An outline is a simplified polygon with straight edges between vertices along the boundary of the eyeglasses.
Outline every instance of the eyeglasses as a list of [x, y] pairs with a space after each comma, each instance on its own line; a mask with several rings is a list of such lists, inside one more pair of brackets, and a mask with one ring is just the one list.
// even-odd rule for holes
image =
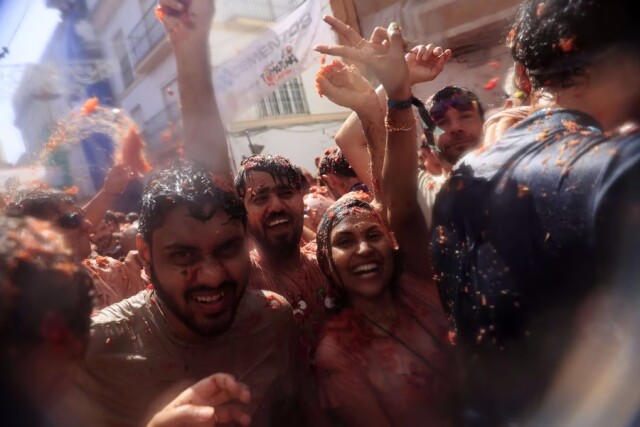
[[84, 221], [84, 215], [78, 211], [73, 213], [66, 213], [60, 216], [57, 222], [60, 227], [67, 229], [75, 229], [79, 228], [83, 225]]
[[443, 101], [436, 102], [429, 110], [430, 117], [436, 122], [443, 119], [448, 109], [453, 108], [459, 111], [468, 111], [472, 109], [477, 109], [477, 100], [473, 99], [466, 95], [462, 94]]

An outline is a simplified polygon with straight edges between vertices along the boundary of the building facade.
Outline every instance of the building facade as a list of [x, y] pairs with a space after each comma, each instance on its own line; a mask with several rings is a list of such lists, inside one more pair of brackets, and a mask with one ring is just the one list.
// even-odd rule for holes
[[[103, 52], [116, 66], [110, 78], [116, 101], [142, 129], [151, 163], [175, 155], [175, 144], [180, 141], [180, 113], [175, 60], [161, 24], [155, 16], [155, 0], [87, 0], [89, 19], [101, 41]], [[348, 114], [346, 110], [320, 98], [315, 92], [314, 78], [317, 68], [312, 67], [302, 74], [293, 77], [252, 105], [243, 106], [241, 112], [225, 123], [227, 130], [233, 164], [237, 167], [244, 158], [258, 152], [286, 155], [300, 165], [311, 170], [315, 167], [313, 159], [334, 143], [333, 136]], [[300, 5], [305, 0], [217, 0], [216, 14], [211, 33], [211, 50], [212, 68], [224, 63], [261, 36], [266, 29]], [[223, 110], [227, 107], [220, 103], [219, 108]]]

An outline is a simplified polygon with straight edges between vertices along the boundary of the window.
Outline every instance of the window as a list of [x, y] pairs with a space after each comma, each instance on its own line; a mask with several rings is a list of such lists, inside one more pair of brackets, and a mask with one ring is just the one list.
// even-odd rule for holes
[[220, 15], [226, 19], [230, 19], [235, 17], [256, 19], [266, 21], [275, 21], [279, 19], [290, 12], [308, 0], [220, 0], [217, 3], [217, 8], [216, 12], [220, 11]]
[[114, 50], [120, 66], [121, 74], [124, 86], [126, 89], [134, 80], [134, 76], [133, 71], [124, 40], [124, 37], [121, 31], [116, 34], [113, 40], [113, 44]]
[[258, 115], [260, 118], [269, 117], [274, 117], [292, 115], [309, 114], [309, 112], [303, 90], [302, 82], [296, 77], [284, 83], [276, 90], [259, 101], [258, 106]]

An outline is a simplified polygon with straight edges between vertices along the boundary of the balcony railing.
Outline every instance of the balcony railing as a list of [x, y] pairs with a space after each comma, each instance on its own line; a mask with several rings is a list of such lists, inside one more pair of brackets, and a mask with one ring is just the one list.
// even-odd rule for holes
[[142, 18], [136, 25], [128, 37], [134, 64], [136, 68], [154, 48], [166, 37], [162, 23], [157, 18], [155, 14], [155, 2], [144, 14]]
[[145, 122], [144, 125], [143, 135], [148, 147], [152, 150], [160, 148], [162, 146], [163, 132], [170, 129], [174, 133], [170, 136], [174, 139], [180, 136], [176, 134], [181, 132], [181, 116], [178, 102], [173, 102], [162, 110]]
[[225, 0], [223, 6], [227, 16], [231, 18], [247, 18], [256, 19], [264, 21], [275, 21], [284, 15], [288, 13], [306, 1], [307, 0], [245, 0], [241, 1], [235, 0]]

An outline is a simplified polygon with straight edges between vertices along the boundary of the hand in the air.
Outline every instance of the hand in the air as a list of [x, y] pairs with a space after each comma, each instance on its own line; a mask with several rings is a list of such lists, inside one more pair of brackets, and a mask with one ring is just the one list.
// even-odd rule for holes
[[339, 60], [335, 60], [324, 68], [317, 74], [316, 79], [317, 86], [320, 94], [325, 96], [336, 104], [360, 112], [369, 108], [377, 108], [378, 104], [377, 97], [374, 89], [371, 85], [361, 74], [355, 66], [348, 66]]
[[426, 45], [419, 45], [413, 48], [410, 52], [405, 55], [405, 59], [409, 70], [409, 78], [412, 84], [422, 83], [434, 80], [442, 71], [446, 62], [451, 58], [452, 54], [450, 49], [443, 50], [443, 48], [432, 44]]
[[213, 0], [158, 0], [158, 5], [156, 11], [156, 15], [163, 24], [172, 44], [179, 43], [185, 41], [200, 41], [207, 40], [215, 8]]
[[404, 41], [398, 24], [391, 24], [388, 29], [379, 27], [375, 29], [370, 39], [366, 41], [352, 28], [336, 18], [326, 15], [323, 19], [339, 34], [346, 40], [346, 45], [318, 45], [314, 49], [319, 52], [335, 56], [340, 56], [366, 64], [381, 82], [387, 92], [390, 99], [403, 100], [411, 97], [411, 86], [408, 69], [404, 56]]
[[114, 196], [122, 193], [126, 188], [129, 181], [132, 176], [131, 168], [121, 164], [115, 165], [108, 171], [103, 184], [102, 189], [104, 193]]

